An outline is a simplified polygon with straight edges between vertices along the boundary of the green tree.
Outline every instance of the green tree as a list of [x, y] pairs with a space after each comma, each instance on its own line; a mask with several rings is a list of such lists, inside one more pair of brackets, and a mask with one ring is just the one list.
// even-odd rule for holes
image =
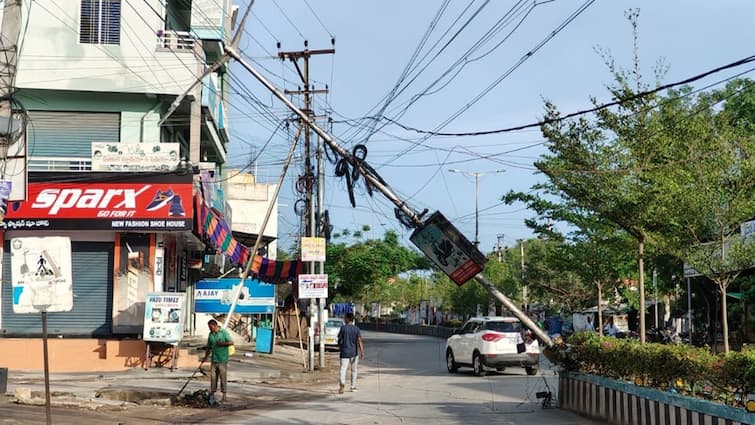
[[689, 89], [675, 94], [675, 100], [662, 107], [654, 119], [664, 128], [675, 129], [674, 133], [666, 132], [665, 142], [672, 148], [677, 165], [658, 181], [672, 217], [664, 228], [669, 250], [714, 282], [721, 295], [722, 326], [725, 353], [729, 351], [727, 300], [727, 289], [742, 271], [755, 265], [755, 243], [741, 235], [740, 230], [742, 223], [755, 217], [755, 118], [755, 84], [747, 80], [734, 80], [723, 89], [690, 97]]
[[[609, 54], [602, 54], [615, 82], [606, 88], [614, 98], [623, 101], [614, 109], [599, 109], [593, 122], [584, 117], [574, 120], [562, 120], [557, 107], [550, 102], [546, 102], [545, 124], [541, 128], [550, 152], [535, 162], [536, 168], [548, 178], [547, 182], [536, 187], [544, 197], [554, 196], [573, 211], [591, 213], [623, 230], [636, 241], [640, 304], [644, 313], [644, 277], [645, 245], [650, 241], [657, 223], [663, 221], [663, 210], [658, 207], [656, 189], [653, 185], [654, 169], [665, 157], [659, 154], [650, 119], [657, 95], [637, 96], [642, 92], [648, 91], [651, 87], [641, 82], [637, 40], [637, 25], [638, 11], [628, 11], [627, 16], [635, 34], [634, 62], [631, 70], [620, 69]], [[640, 313], [640, 339], [645, 342], [645, 315]], [[657, 65], [655, 72], [657, 80], [664, 73], [663, 67]], [[593, 97], [592, 102], [597, 105], [597, 100]]]
[[421, 253], [401, 245], [397, 233], [388, 231], [382, 239], [370, 240], [355, 239], [351, 244], [330, 242], [327, 248], [327, 260], [325, 264], [325, 270], [333, 287], [331, 298], [335, 300], [350, 300], [367, 302], [389, 299], [391, 294], [389, 279], [396, 279], [399, 274], [412, 270], [421, 270], [430, 268], [429, 260]]

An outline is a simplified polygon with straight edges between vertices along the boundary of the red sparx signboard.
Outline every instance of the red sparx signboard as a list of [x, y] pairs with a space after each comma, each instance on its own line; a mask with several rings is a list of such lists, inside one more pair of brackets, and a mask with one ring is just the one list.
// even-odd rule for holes
[[177, 231], [191, 229], [193, 212], [192, 197], [192, 185], [190, 177], [183, 182], [88, 182], [54, 183], [41, 182], [29, 183], [27, 201], [9, 202], [4, 227], [9, 230], [18, 229], [68, 229], [91, 230], [111, 229], [119, 231], [132, 230]]

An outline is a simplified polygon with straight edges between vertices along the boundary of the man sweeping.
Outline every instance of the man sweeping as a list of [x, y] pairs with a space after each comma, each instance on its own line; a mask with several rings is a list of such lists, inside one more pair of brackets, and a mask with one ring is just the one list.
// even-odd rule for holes
[[203, 362], [211, 359], [210, 376], [210, 396], [213, 401], [219, 378], [220, 384], [222, 395], [221, 402], [226, 402], [227, 384], [227, 365], [229, 358], [229, 347], [234, 345], [232, 338], [226, 329], [221, 329], [216, 320], [212, 319], [207, 322], [210, 330], [207, 341], [205, 356]]

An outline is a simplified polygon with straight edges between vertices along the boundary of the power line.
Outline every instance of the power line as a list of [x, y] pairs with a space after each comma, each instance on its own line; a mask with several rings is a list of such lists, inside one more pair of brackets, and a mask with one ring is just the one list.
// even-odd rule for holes
[[398, 126], [408, 131], [435, 136], [476, 136], [505, 133], [527, 129], [560, 122], [570, 118], [592, 113], [611, 107], [619, 105], [651, 95], [661, 91], [696, 81], [719, 72], [755, 61], [755, 55], [753, 55], [693, 76], [683, 80], [662, 85], [654, 89], [640, 92], [626, 98], [606, 103], [593, 107], [564, 115], [557, 118], [544, 120], [533, 123], [500, 129], [482, 131], [454, 133], [423, 130], [405, 125], [397, 121], [384, 117], [382, 119]]
[[304, 2], [307, 7], [314, 16], [315, 18], [322, 27], [331, 37], [332, 38], [334, 38], [333, 33], [330, 31], [328, 29], [318, 15], [313, 9], [307, 0], [304, 0]]

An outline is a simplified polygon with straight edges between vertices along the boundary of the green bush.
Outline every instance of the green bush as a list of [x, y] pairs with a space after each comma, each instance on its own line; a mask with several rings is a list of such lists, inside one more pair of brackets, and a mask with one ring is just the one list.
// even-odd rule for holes
[[564, 344], [557, 346], [552, 358], [566, 370], [599, 375], [632, 382], [638, 385], [676, 392], [687, 395], [713, 400], [735, 406], [743, 406], [747, 394], [755, 391], [755, 349], [716, 355], [710, 353], [708, 349], [684, 345], [666, 345], [650, 343], [642, 344], [635, 340], [600, 336], [594, 332], [573, 334]]

